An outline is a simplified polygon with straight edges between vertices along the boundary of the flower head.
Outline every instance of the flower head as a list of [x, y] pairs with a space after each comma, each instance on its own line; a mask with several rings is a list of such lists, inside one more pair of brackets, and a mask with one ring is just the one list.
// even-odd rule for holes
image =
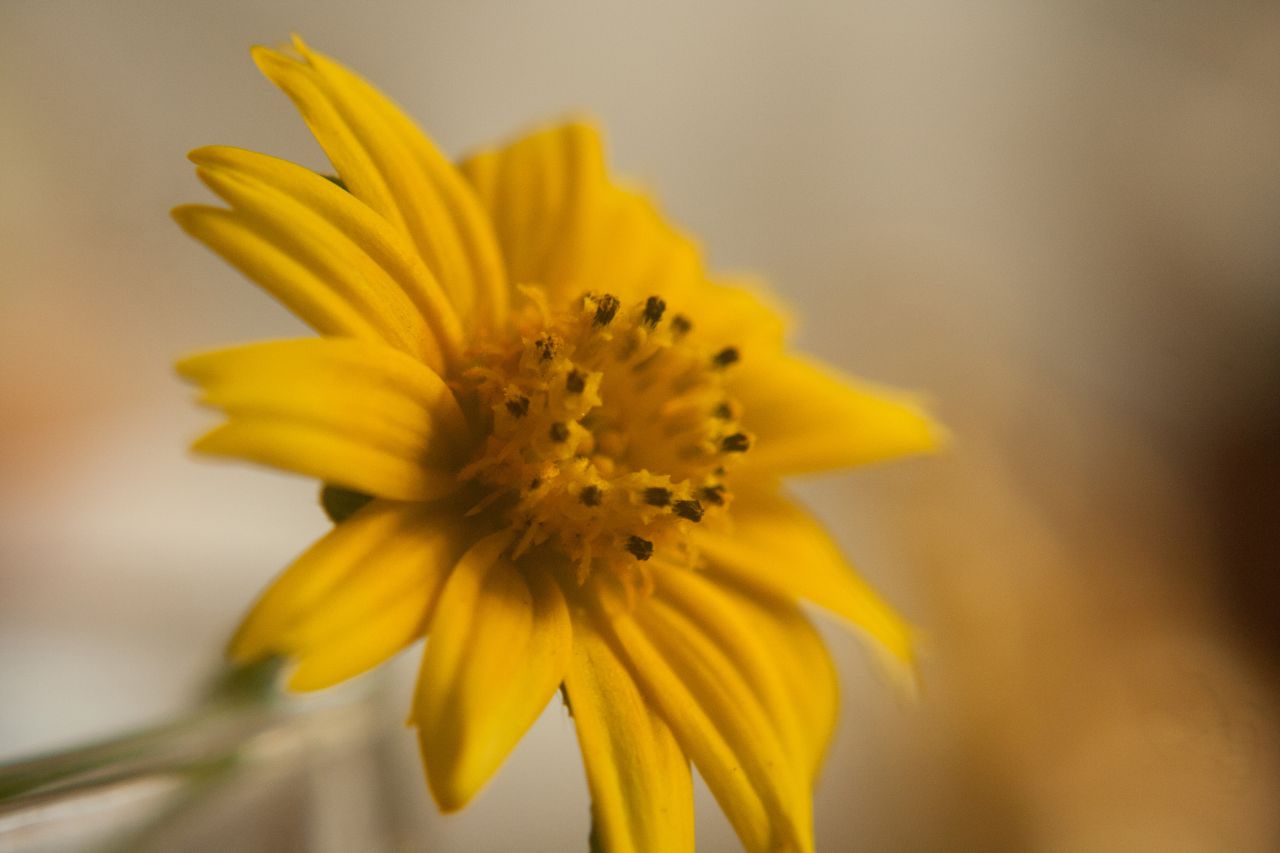
[[412, 712], [431, 790], [442, 809], [460, 809], [479, 791], [562, 684], [577, 728], [599, 837], [610, 850], [676, 850], [692, 848], [691, 759], [750, 850], [811, 849], [811, 791], [835, 720], [836, 688], [828, 653], [798, 605], [807, 599], [849, 620], [894, 658], [911, 662], [910, 630], [849, 568], [822, 529], [779, 488], [783, 476], [865, 463], [933, 449], [939, 432], [911, 399], [852, 381], [784, 350], [784, 324], [776, 310], [745, 286], [708, 277], [694, 245], [665, 222], [645, 196], [620, 186], [607, 172], [597, 130], [582, 121], [548, 127], [454, 165], [385, 97], [347, 69], [295, 39], [294, 53], [258, 48], [253, 55], [261, 70], [293, 100], [336, 170], [336, 179], [266, 155], [225, 147], [201, 148], [190, 155], [202, 180], [229, 205], [178, 207], [176, 220], [312, 326], [321, 337], [246, 345], [188, 357], [178, 368], [227, 419], [195, 443], [197, 452], [248, 459], [319, 479], [339, 522], [270, 585], [235, 636], [229, 653], [242, 662], [279, 654], [293, 660], [292, 689], [321, 689], [368, 670], [424, 636], [429, 637]]

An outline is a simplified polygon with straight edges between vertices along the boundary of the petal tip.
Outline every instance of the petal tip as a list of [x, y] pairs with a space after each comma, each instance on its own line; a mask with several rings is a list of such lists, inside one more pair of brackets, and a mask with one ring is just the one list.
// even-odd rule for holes
[[469, 802], [471, 798], [458, 791], [432, 781], [430, 772], [428, 775], [428, 786], [440, 811], [445, 814], [451, 814], [461, 811]]
[[335, 685], [334, 678], [324, 678], [324, 674], [307, 667], [304, 662], [300, 662], [295, 667], [286, 680], [285, 687], [288, 692], [295, 693], [311, 693], [326, 689]]
[[429, 790], [437, 806], [442, 813], [448, 814], [460, 811], [469, 803], [476, 793], [478, 785], [465, 786], [458, 777], [456, 762], [446, 760], [448, 756], [440, 755], [441, 751], [428, 745], [422, 720], [411, 720], [418, 728], [418, 737], [421, 757]]
[[185, 230], [190, 230], [190, 226], [199, 215], [199, 210], [205, 206], [194, 204], [183, 204], [171, 208], [169, 212], [171, 218], [181, 227]]
[[289, 38], [289, 43], [299, 54], [310, 61], [312, 56], [315, 52], [308, 45], [300, 34], [296, 32], [291, 32]]
[[228, 146], [218, 145], [207, 145], [190, 150], [186, 156], [189, 161], [199, 167], [205, 167], [221, 165], [225, 162], [227, 152], [236, 150]]
[[297, 62], [278, 49], [264, 45], [255, 45], [250, 48], [250, 56], [260, 72], [274, 83], [279, 71]]
[[190, 354], [178, 358], [173, 364], [174, 372], [181, 378], [186, 381], [194, 383], [198, 382], [198, 378], [200, 373], [199, 366], [202, 358], [196, 354]]

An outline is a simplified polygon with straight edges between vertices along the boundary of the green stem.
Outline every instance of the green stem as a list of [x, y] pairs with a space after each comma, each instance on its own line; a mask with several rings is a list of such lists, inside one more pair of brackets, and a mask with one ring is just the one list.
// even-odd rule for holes
[[227, 667], [215, 677], [203, 700], [193, 711], [174, 720], [83, 746], [39, 756], [0, 767], [0, 812], [37, 798], [45, 798], [104, 785], [152, 770], [183, 773], [202, 773], [213, 767], [224, 766], [249, 733], [267, 724], [275, 693], [274, 685], [282, 663], [273, 659], [241, 667]]

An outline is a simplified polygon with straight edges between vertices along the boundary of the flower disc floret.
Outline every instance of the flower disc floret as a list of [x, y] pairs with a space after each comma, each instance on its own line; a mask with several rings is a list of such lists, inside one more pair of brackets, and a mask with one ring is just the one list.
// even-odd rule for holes
[[502, 512], [516, 533], [511, 557], [518, 558], [543, 545], [570, 559], [581, 582], [596, 569], [645, 580], [639, 565], [657, 553], [685, 555], [688, 527], [728, 508], [730, 470], [752, 441], [737, 421], [740, 408], [726, 391], [725, 372], [742, 357], [735, 347], [711, 348], [699, 340], [694, 319], [678, 314], [668, 316], [665, 300], [655, 294], [628, 306], [608, 293], [586, 294], [560, 310], [552, 310], [538, 291], [528, 291], [529, 303], [515, 318], [508, 337], [480, 345], [472, 355], [474, 366], [465, 371], [465, 389], [476, 399], [489, 436], [460, 476], [480, 484], [487, 493], [476, 509]]

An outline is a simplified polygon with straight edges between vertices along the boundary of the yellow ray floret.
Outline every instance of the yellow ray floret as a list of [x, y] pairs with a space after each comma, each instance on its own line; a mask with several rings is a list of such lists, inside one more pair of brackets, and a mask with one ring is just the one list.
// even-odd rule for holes
[[743, 466], [765, 475], [790, 475], [857, 466], [936, 450], [944, 439], [941, 431], [916, 398], [833, 373], [803, 358], [781, 355], [748, 365], [734, 380], [732, 391], [746, 413], [743, 420], [758, 436], [757, 450]]
[[260, 69], [292, 99], [352, 194], [407, 234], [462, 316], [494, 328], [505, 314], [508, 296], [500, 257], [489, 224], [459, 174], [439, 151], [389, 100], [347, 69], [293, 39], [301, 60], [271, 49], [255, 47], [253, 55]]
[[[681, 565], [656, 566], [654, 599], [703, 629], [708, 640], [728, 655], [768, 717], [772, 730], [776, 732], [798, 784], [803, 787], [814, 780], [834, 725], [837, 709], [832, 666], [827, 654], [794, 604], [776, 599], [767, 603], [736, 593]], [[796, 693], [797, 681], [804, 686], [801, 694]], [[795, 701], [798, 694], [805, 697], [803, 702]]]
[[496, 227], [513, 284], [538, 283], [554, 303], [600, 287], [627, 301], [657, 292], [676, 293], [699, 285], [704, 275], [698, 251], [691, 242], [670, 227], [644, 195], [621, 188], [608, 179], [598, 131], [584, 122], [572, 122], [536, 131], [505, 146], [477, 153], [462, 162], [461, 171], [469, 178]]
[[565, 676], [565, 687], [581, 749], [592, 800], [593, 827], [605, 849], [617, 853], [642, 853], [649, 851], [688, 853], [694, 848], [692, 783], [689, 762], [663, 719], [642, 694], [624, 664], [594, 626], [590, 615], [580, 609], [574, 619], [573, 657]]
[[361, 315], [383, 320], [389, 342], [417, 355], [438, 371], [454, 366], [463, 346], [463, 333], [456, 313], [440, 286], [404, 234], [335, 183], [306, 168], [262, 154], [221, 146], [210, 146], [192, 151], [188, 156], [198, 167], [198, 173], [213, 190], [239, 210], [242, 218], [265, 218], [274, 212], [276, 243], [280, 250], [295, 257], [307, 254], [325, 259], [340, 251], [349, 268], [339, 268], [334, 278], [320, 278], [320, 284], [342, 296]]
[[424, 658], [414, 710], [429, 784], [441, 808], [450, 812], [464, 806], [491, 776], [552, 697], [565, 674], [572, 642], [569, 614], [560, 587], [543, 572], [522, 573], [502, 554], [512, 540], [509, 532], [498, 532], [478, 542], [462, 559], [448, 581], [431, 627], [432, 638]]
[[831, 539], [811, 515], [784, 496], [773, 492], [748, 491], [741, 494], [735, 502], [731, 528], [698, 530], [693, 536], [707, 561], [710, 571], [752, 588], [783, 598], [808, 600], [848, 620], [910, 671], [915, 665], [914, 631], [850, 566]]
[[223, 410], [230, 418], [195, 444], [197, 452], [251, 459], [383, 497], [421, 501], [442, 496], [456, 489], [456, 461], [467, 449], [466, 423], [451, 392], [437, 375], [420, 362], [387, 347], [340, 339], [315, 339], [253, 344], [190, 357], [178, 364], [179, 373], [202, 386], [202, 402]]
[[593, 579], [594, 613], [644, 690], [664, 716], [682, 749], [694, 762], [746, 847], [753, 851], [812, 849], [807, 781], [802, 785], [779, 731], [756, 696], [734, 652], [706, 633], [706, 628], [664, 603], [649, 599], [632, 606], [609, 587], [608, 579]]
[[[315, 689], [336, 683], [381, 662], [423, 634], [444, 580], [472, 539], [459, 513], [437, 506], [375, 501], [329, 533], [298, 558], [263, 594], [230, 643], [229, 653], [237, 661], [250, 662], [274, 654], [293, 658], [300, 662], [290, 681], [294, 689]], [[391, 606], [397, 608], [391, 621], [383, 621]], [[377, 631], [368, 631], [370, 621], [378, 622]]]
[[334, 283], [318, 276], [316, 271], [265, 236], [241, 215], [227, 209], [206, 205], [184, 205], [173, 209], [172, 216], [184, 230], [224, 258], [252, 281], [271, 294], [316, 331], [324, 335], [352, 338], [373, 342], [384, 342], [385, 336], [353, 300], [350, 295], [335, 289]]

